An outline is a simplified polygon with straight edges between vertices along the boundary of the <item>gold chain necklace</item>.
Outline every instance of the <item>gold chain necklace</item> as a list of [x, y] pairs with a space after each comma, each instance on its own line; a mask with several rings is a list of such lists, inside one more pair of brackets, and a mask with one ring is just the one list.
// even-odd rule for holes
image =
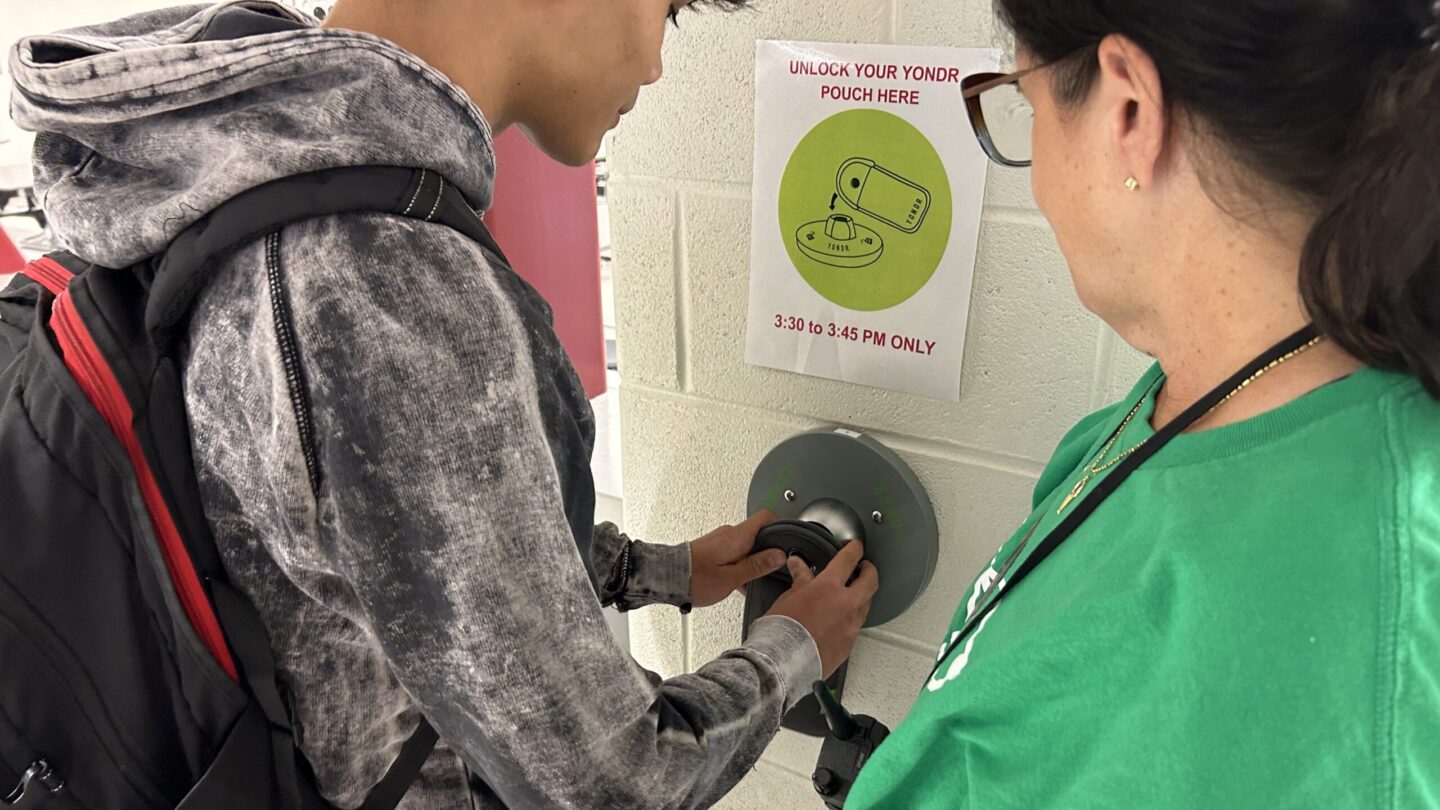
[[[1061, 514], [1078, 497], [1093, 478], [1118, 464], [1145, 445], [1149, 437], [1108, 461], [1104, 460], [1149, 396], [1148, 391], [1135, 405], [1109, 440], [1101, 449], [1096, 458], [1089, 466], [1085, 474], [1060, 504], [1057, 515]], [[1197, 425], [1265, 374], [1323, 341], [1323, 336], [1317, 336], [1305, 344], [1273, 361], [1250, 376], [1196, 420]]]

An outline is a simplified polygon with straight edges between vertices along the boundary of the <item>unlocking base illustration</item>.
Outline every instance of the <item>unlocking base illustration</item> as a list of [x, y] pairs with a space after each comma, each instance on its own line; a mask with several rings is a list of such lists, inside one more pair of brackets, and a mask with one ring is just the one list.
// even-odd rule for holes
[[861, 268], [872, 264], [879, 259], [884, 250], [884, 243], [878, 233], [871, 229], [856, 223], [852, 217], [842, 214], [832, 214], [825, 220], [808, 223], [802, 226], [796, 236], [797, 244], [803, 254], [818, 262], [835, 267], [848, 268]]
[[856, 312], [889, 309], [913, 297], [935, 273], [948, 246], [953, 215], [948, 172], [934, 147], [912, 123], [888, 111], [860, 108], [837, 113], [816, 124], [794, 147], [781, 181], [778, 202], [779, 223], [791, 262], [802, 278], [825, 299]]

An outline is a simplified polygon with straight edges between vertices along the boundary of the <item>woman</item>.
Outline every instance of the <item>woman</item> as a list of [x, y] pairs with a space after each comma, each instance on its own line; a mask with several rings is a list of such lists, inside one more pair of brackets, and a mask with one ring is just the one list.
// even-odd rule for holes
[[1217, 0], [1201, 3], [1142, 0], [998, 0], [1000, 16], [1017, 36], [1020, 73], [968, 81], [972, 120], [990, 157], [1008, 165], [1029, 165], [1036, 201], [1054, 228], [1084, 305], [1158, 362], [1125, 400], [1082, 421], [1064, 438], [1036, 487], [1033, 514], [967, 593], [934, 671], [908, 717], [865, 767], [847, 808], [1051, 807], [1440, 807], [1440, 303], [1440, 9], [1427, 0]]

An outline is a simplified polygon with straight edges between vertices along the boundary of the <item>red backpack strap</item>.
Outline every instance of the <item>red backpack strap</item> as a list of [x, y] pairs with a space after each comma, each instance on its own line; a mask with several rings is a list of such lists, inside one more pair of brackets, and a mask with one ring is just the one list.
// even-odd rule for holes
[[238, 671], [213, 608], [135, 430], [131, 403], [79, 312], [69, 286], [73, 274], [48, 257], [26, 266], [26, 274], [57, 294], [51, 313], [50, 326], [61, 351], [63, 362], [80, 388], [108, 425], [129, 459], [176, 592], [193, 629], [221, 667], [232, 680], [240, 680]]
[[41, 284], [54, 295], [58, 296], [67, 288], [69, 283], [74, 277], [74, 273], [50, 257], [44, 257], [28, 263], [21, 269], [19, 273]]

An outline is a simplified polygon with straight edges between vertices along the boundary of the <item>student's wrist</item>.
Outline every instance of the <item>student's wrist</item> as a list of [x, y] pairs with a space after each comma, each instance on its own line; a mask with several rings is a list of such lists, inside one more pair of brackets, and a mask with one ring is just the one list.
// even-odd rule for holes
[[627, 544], [621, 551], [609, 588], [615, 595], [614, 603], [618, 609], [625, 611], [652, 604], [670, 604], [688, 613], [691, 607], [691, 559], [688, 544], [676, 545], [654, 544], [627, 538]]

